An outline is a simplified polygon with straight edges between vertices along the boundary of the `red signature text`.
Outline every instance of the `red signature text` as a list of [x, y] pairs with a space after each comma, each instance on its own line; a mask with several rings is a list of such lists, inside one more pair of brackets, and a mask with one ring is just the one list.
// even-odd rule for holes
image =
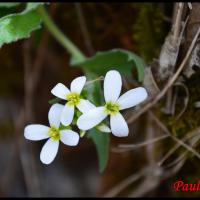
[[187, 192], [200, 191], [200, 180], [196, 183], [186, 183], [181, 180], [178, 181], [173, 184], [173, 186], [174, 190], [178, 192], [182, 191]]

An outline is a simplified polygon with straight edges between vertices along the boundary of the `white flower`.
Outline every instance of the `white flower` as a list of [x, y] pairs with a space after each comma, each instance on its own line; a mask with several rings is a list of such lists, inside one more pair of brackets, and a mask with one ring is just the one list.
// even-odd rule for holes
[[[84, 102], [86, 102], [86, 104], [82, 107], [85, 109], [82, 109], [82, 113], [86, 113], [90, 110], [96, 108], [96, 106], [89, 101], [88, 100]], [[96, 127], [99, 131], [108, 133], [112, 131], [111, 130], [106, 124], [102, 123], [98, 124]]]
[[49, 111], [48, 116], [50, 127], [44, 125], [38, 124], [29, 125], [25, 127], [24, 134], [25, 138], [29, 140], [37, 141], [49, 138], [42, 148], [40, 155], [40, 160], [45, 164], [49, 164], [53, 161], [57, 154], [59, 146], [59, 141], [60, 141], [65, 144], [71, 146], [75, 146], [78, 144], [79, 140], [79, 134], [69, 129], [59, 130], [60, 124], [60, 117], [64, 106], [60, 104], [55, 104], [53, 105], [52, 105]]
[[124, 118], [120, 113], [119, 111], [122, 110], [135, 106], [140, 103], [146, 99], [148, 95], [146, 89], [142, 87], [135, 88], [128, 91], [121, 96], [119, 98], [120, 92], [121, 94], [122, 80], [120, 75], [118, 71], [112, 70], [108, 72], [107, 71], [104, 82], [104, 96], [106, 103], [104, 106], [98, 107], [92, 109], [80, 116], [77, 122], [77, 126], [81, 129], [84, 130], [88, 130], [92, 128], [98, 124], [102, 121], [109, 115], [110, 115], [110, 124], [112, 133], [116, 136], [121, 137], [127, 136], [129, 131], [128, 126]]
[[76, 107], [82, 112], [83, 112], [88, 109], [87, 108], [90, 101], [83, 99], [80, 98], [80, 94], [86, 82], [86, 77], [84, 76], [80, 76], [82, 77], [78, 77], [72, 81], [70, 86], [70, 90], [64, 85], [62, 83], [58, 83], [51, 91], [51, 93], [57, 97], [58, 97], [67, 101], [61, 114], [61, 123], [64, 125], [68, 126], [72, 121], [73, 120], [75, 107]]

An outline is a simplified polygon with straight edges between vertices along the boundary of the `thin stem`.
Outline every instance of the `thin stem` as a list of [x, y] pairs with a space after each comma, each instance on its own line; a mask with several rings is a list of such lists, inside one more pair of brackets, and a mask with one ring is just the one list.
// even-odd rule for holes
[[88, 50], [90, 55], [92, 55], [96, 52], [95, 51], [92, 44], [89, 32], [87, 26], [85, 18], [82, 10], [81, 5], [80, 3], [75, 3], [75, 6], [79, 22], [81, 31], [82, 31], [82, 34], [84, 39], [85, 45]]
[[38, 12], [44, 23], [48, 29], [49, 31], [60, 43], [72, 56], [77, 61], [84, 61], [86, 57], [85, 56], [72, 42], [67, 36], [62, 33], [52, 20], [46, 11], [44, 6], [40, 6], [38, 9]]
[[138, 147], [142, 147], [149, 144], [157, 142], [170, 136], [171, 135], [165, 135], [158, 137], [151, 139], [150, 139], [147, 141], [141, 143], [135, 144], [120, 144], [119, 147], [122, 148], [128, 148], [128, 150], [132, 150], [138, 148]]
[[104, 78], [105, 77], [101, 76], [96, 79], [89, 81], [87, 81], [85, 85], [89, 85], [95, 82], [104, 80]]
[[[174, 147], [169, 150], [171, 151], [168, 151], [168, 152], [162, 159], [158, 164], [160, 167], [175, 151], [182, 145], [179, 143], [177, 143]], [[196, 136], [199, 135], [200, 129], [199, 128], [195, 129], [194, 131], [192, 131], [185, 136], [181, 141], [184, 142], [191, 138]]]

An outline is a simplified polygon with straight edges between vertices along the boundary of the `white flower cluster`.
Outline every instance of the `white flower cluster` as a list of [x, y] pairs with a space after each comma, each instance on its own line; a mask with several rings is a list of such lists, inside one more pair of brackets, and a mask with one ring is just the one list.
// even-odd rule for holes
[[[44, 125], [38, 124], [26, 125], [24, 132], [25, 139], [36, 141], [46, 139], [48, 138], [40, 153], [40, 160], [45, 164], [49, 164], [53, 161], [57, 154], [59, 146], [59, 141], [70, 146], [76, 146], [79, 141], [80, 135], [76, 132], [72, 130], [72, 125], [76, 124], [82, 133], [95, 127], [103, 132], [112, 132], [112, 134], [118, 137], [123, 137], [128, 136], [129, 131], [128, 126], [124, 118], [121, 114], [120, 111], [137, 105], [146, 99], [148, 95], [146, 89], [142, 87], [135, 88], [128, 91], [121, 96], [120, 96], [122, 85], [122, 81], [121, 76], [117, 70], [112, 70], [106, 73], [104, 81], [104, 95], [105, 103], [103, 106], [97, 107], [88, 100], [82, 98], [81, 93], [86, 82], [86, 77], [82, 76], [75, 79], [71, 82], [70, 90], [64, 85], [62, 83], [58, 83], [51, 91], [52, 94], [61, 99], [66, 101], [65, 106], [58, 103], [52, 105], [49, 111], [48, 116], [50, 127]], [[102, 122], [107, 116], [110, 116], [110, 128]], [[78, 112], [82, 114], [77, 115]]]

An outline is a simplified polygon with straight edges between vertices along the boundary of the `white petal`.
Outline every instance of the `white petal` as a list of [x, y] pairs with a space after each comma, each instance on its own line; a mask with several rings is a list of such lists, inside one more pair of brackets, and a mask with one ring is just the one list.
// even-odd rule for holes
[[32, 124], [34, 125], [30, 125], [26, 126], [24, 132], [24, 136], [26, 139], [36, 141], [45, 139], [49, 137], [48, 135], [49, 127], [43, 125], [37, 124]]
[[51, 93], [57, 97], [61, 98], [62, 99], [66, 100], [66, 97], [68, 93], [70, 93], [69, 89], [63, 84], [62, 83], [58, 83], [51, 91]]
[[102, 132], [107, 132], [107, 133], [111, 132], [111, 130], [107, 125], [103, 124], [102, 124], [98, 126], [97, 125], [97, 129], [101, 131]]
[[71, 92], [75, 92], [79, 94], [80, 94], [86, 82], [86, 77], [84, 76], [80, 76], [82, 77], [78, 77], [74, 79], [71, 83], [70, 90], [71, 88]]
[[120, 104], [120, 110], [132, 107], [142, 102], [146, 99], [148, 95], [146, 89], [142, 87], [137, 87], [139, 88], [132, 89], [123, 94], [118, 100], [117, 102]]
[[61, 120], [62, 124], [66, 126], [70, 125], [73, 119], [74, 115], [74, 106], [70, 106], [67, 104], [66, 103], [61, 114]]
[[49, 164], [53, 161], [57, 154], [59, 145], [59, 141], [55, 141], [50, 138], [44, 145], [41, 151], [40, 156], [40, 160], [43, 161], [41, 162], [45, 164]]
[[79, 134], [71, 130], [64, 130], [60, 131], [60, 137], [61, 135], [60, 140], [65, 144], [71, 146], [76, 146], [78, 144], [79, 140]]
[[123, 137], [128, 136], [129, 131], [128, 126], [123, 116], [119, 113], [113, 116], [111, 116], [110, 121], [111, 130], [113, 134], [114, 135], [118, 137]]
[[84, 130], [88, 130], [92, 128], [97, 125], [106, 118], [107, 114], [103, 111], [104, 109], [104, 107], [98, 107], [93, 109], [92, 109], [82, 115], [78, 118], [77, 123], [78, 128]]
[[78, 103], [77, 108], [83, 113], [84, 113], [96, 107], [96, 106], [92, 104], [89, 100], [81, 99], [79, 105]]
[[56, 103], [57, 104], [53, 104], [50, 109], [48, 115], [49, 123], [51, 127], [53, 126], [57, 128], [59, 128], [61, 116], [61, 114], [64, 108], [64, 106], [60, 104]]
[[107, 73], [105, 77], [104, 84], [104, 94], [105, 100], [106, 102], [110, 101], [114, 101], [115, 102], [118, 98], [120, 94], [121, 90], [122, 84], [121, 76], [119, 72], [115, 70], [112, 70], [108, 72]]

